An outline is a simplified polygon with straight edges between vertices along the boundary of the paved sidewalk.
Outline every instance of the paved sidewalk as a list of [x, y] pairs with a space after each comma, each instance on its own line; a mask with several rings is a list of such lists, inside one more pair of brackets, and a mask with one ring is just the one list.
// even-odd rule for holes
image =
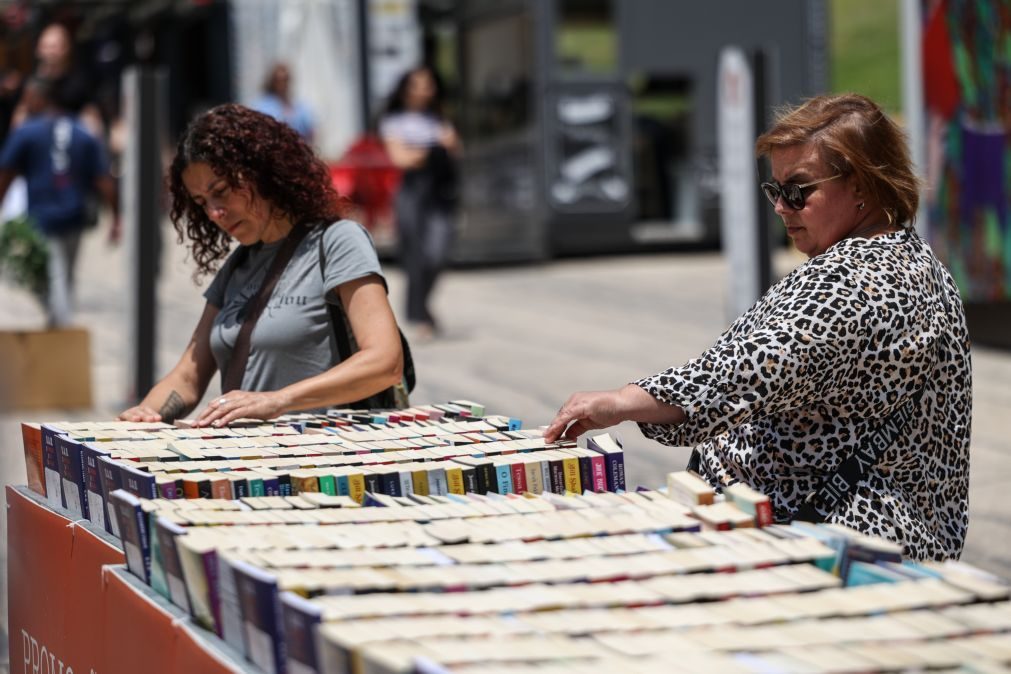
[[[725, 265], [716, 253], [686, 253], [568, 260], [545, 264], [449, 272], [437, 288], [435, 305], [446, 335], [433, 341], [412, 343], [420, 381], [412, 399], [426, 403], [462, 397], [485, 402], [489, 410], [520, 416], [528, 427], [547, 423], [572, 390], [610, 388], [696, 356], [714, 340], [727, 323], [723, 302], [727, 286]], [[127, 380], [126, 253], [121, 249], [110, 249], [96, 231], [84, 241], [79, 276], [79, 322], [91, 330], [95, 408], [91, 410], [0, 413], [0, 483], [25, 482], [19, 421], [111, 418], [126, 405]], [[1007, 418], [1011, 405], [1011, 353], [978, 348], [973, 352], [975, 389], [971, 481], [971, 525], [963, 559], [1011, 578], [1011, 504], [1005, 495], [1011, 476], [1011, 439]], [[186, 343], [203, 305], [200, 291], [190, 280], [191, 269], [168, 227], [160, 290], [157, 367], [162, 374], [171, 367]], [[684, 467], [689, 450], [668, 448], [644, 439], [631, 424], [617, 429], [626, 444], [629, 485], [661, 486], [666, 472]], [[28, 296], [12, 287], [0, 284], [0, 329], [38, 327], [43, 315]], [[390, 296], [399, 315], [402, 307], [404, 282], [398, 268], [388, 268]], [[796, 255], [780, 253], [776, 267], [782, 274], [801, 260]], [[0, 628], [6, 625], [6, 572], [0, 585]], [[0, 515], [0, 535], [5, 529], [5, 513]], [[6, 562], [5, 549], [0, 544], [0, 561]]]

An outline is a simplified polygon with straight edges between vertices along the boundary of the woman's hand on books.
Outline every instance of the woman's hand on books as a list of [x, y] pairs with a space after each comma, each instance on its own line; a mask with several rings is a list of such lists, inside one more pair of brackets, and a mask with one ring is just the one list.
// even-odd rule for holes
[[162, 420], [162, 416], [155, 410], [145, 405], [137, 405], [124, 411], [118, 416], [118, 420], [134, 422], [157, 422]]
[[237, 419], [245, 418], [258, 419], [269, 419], [274, 418], [285, 412], [285, 404], [282, 395], [278, 392], [253, 392], [234, 390], [213, 399], [196, 419], [194, 426], [198, 427], [213, 426], [224, 426]]
[[574, 439], [588, 431], [612, 426], [627, 420], [652, 423], [679, 424], [685, 420], [683, 409], [659, 401], [638, 386], [630, 384], [619, 389], [599, 392], [582, 392], [571, 395], [544, 432], [545, 442], [554, 442], [560, 438]]

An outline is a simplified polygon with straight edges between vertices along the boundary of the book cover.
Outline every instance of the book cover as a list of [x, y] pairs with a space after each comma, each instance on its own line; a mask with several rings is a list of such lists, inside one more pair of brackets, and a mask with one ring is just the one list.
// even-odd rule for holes
[[99, 460], [99, 472], [101, 480], [102, 499], [105, 505], [106, 529], [109, 533], [117, 537], [121, 537], [114, 506], [111, 500], [111, 493], [122, 488], [121, 470], [118, 462], [108, 456], [101, 456]]
[[534, 455], [526, 458], [521, 462], [525, 472], [526, 484], [526, 491], [533, 494], [540, 494], [544, 492], [542, 464], [543, 462], [541, 458]]
[[363, 474], [364, 482], [364, 491], [370, 493], [383, 493], [382, 473], [377, 470], [371, 470]]
[[62, 434], [62, 430], [57, 426], [49, 424], [42, 424], [40, 429], [43, 457], [43, 466], [45, 482], [45, 492], [49, 505], [55, 508], [65, 508], [66, 504], [62, 492], [62, 479], [60, 465], [59, 451], [56, 446], [56, 437]]
[[83, 465], [85, 493], [88, 506], [89, 519], [98, 526], [110, 533], [110, 528], [106, 517], [107, 511], [103, 493], [102, 479], [99, 460], [104, 456], [108, 456], [108, 452], [97, 444], [91, 442], [82, 444], [81, 453]]
[[491, 462], [495, 471], [496, 480], [494, 489], [489, 488], [489, 490], [502, 495], [513, 493], [512, 484], [512, 474], [511, 465], [504, 458], [497, 458]]
[[162, 569], [164, 573], [168, 590], [168, 598], [175, 605], [188, 613], [190, 609], [176, 542], [178, 537], [186, 534], [186, 529], [172, 522], [165, 517], [157, 516], [154, 521], [154, 535], [158, 540]]
[[40, 495], [46, 496], [46, 489], [41, 427], [37, 424], [22, 422], [21, 427], [24, 454], [27, 474], [27, 486]]
[[61, 487], [64, 495], [65, 507], [74, 517], [88, 519], [88, 504], [86, 487], [84, 482], [83, 461], [81, 454], [81, 443], [64, 435], [56, 436], [55, 441], [59, 456], [61, 479]]
[[445, 468], [438, 465], [432, 465], [426, 468], [428, 488], [428, 495], [444, 495], [449, 493], [448, 488], [446, 472]]
[[223, 499], [227, 500], [234, 498], [231, 483], [227, 476], [219, 473], [211, 473], [209, 476], [212, 498]]
[[577, 494], [582, 494], [582, 485], [580, 471], [579, 458], [573, 455], [563, 451], [564, 457], [562, 460], [564, 484], [565, 491]]
[[773, 513], [770, 499], [758, 491], [743, 483], [737, 483], [723, 489], [724, 493], [742, 510], [752, 515], [755, 519], [756, 525], [760, 527], [766, 527], [773, 523]]
[[235, 560], [232, 553], [225, 551], [219, 551], [217, 555], [218, 571], [218, 592], [222, 639], [240, 653], [247, 655], [235, 568]]
[[218, 569], [216, 543], [206, 540], [199, 540], [189, 535], [176, 537], [176, 545], [183, 574], [191, 615], [197, 623], [221, 636], [218, 599], [217, 576]]
[[412, 477], [412, 484], [413, 490], [409, 493], [419, 494], [425, 496], [429, 495], [428, 471], [424, 464], [413, 464], [410, 468], [410, 473]]
[[319, 606], [292, 592], [283, 592], [280, 596], [281, 601], [286, 661], [286, 673], [291, 674], [307, 674], [311, 672], [323, 671], [316, 647], [315, 629], [322, 621], [323, 612]]
[[111, 499], [117, 518], [128, 569], [146, 584], [150, 584], [150, 549], [145, 514], [142, 509], [140, 499], [135, 495], [123, 489], [118, 489], [111, 493]]
[[245, 639], [247, 658], [256, 665], [269, 674], [285, 672], [286, 654], [279, 596], [278, 584], [276, 576], [243, 561], [236, 561], [233, 563], [241, 610], [241, 616]]
[[162, 552], [155, 522], [158, 516], [157, 511], [153, 510], [146, 513], [146, 523], [150, 552], [149, 576], [150, 584], [153, 590], [167, 599], [170, 599]]
[[523, 494], [529, 491], [526, 478], [526, 468], [524, 463], [520, 461], [514, 461], [510, 463], [512, 493]]
[[466, 491], [463, 474], [463, 466], [457, 464], [449, 466], [445, 469], [446, 473], [446, 479], [449, 493], [463, 495]]
[[566, 481], [564, 467], [564, 456], [556, 450], [551, 450], [547, 458], [549, 463], [550, 483], [550, 492], [557, 494], [564, 495], [566, 491]]
[[359, 504], [363, 502], [366, 485], [365, 481], [366, 477], [369, 472], [362, 468], [357, 467], [348, 469], [347, 482], [348, 480], [348, 496]]
[[158, 497], [157, 489], [154, 475], [143, 471], [124, 463], [120, 464], [121, 482], [121, 488], [140, 498], [153, 499]]

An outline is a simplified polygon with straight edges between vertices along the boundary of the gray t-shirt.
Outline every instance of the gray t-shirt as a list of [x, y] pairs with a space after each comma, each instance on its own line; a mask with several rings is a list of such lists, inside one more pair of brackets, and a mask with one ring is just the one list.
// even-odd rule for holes
[[[241, 388], [248, 391], [272, 391], [321, 373], [337, 364], [339, 360], [332, 334], [326, 302], [339, 302], [334, 290], [341, 284], [373, 274], [385, 282], [371, 237], [361, 225], [349, 220], [342, 220], [326, 228], [314, 227], [300, 243], [281, 276], [250, 337], [250, 351]], [[212, 325], [210, 344], [219, 372], [225, 372], [241, 327], [244, 308], [261, 286], [268, 269], [282, 243], [278, 242], [248, 246], [244, 261], [240, 253], [242, 246], [230, 255], [204, 294], [207, 301], [220, 310]], [[322, 234], [326, 272], [320, 270], [319, 238]]]

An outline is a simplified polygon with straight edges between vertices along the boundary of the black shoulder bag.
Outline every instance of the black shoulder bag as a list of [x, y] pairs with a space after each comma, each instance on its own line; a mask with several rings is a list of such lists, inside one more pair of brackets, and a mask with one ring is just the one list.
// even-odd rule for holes
[[[408, 395], [415, 388], [416, 380], [414, 364], [410, 348], [405, 335], [398, 329], [403, 355], [403, 377], [401, 382], [364, 399], [343, 406], [355, 409], [402, 409], [409, 406]], [[352, 330], [340, 297], [335, 293], [335, 302], [326, 301], [332, 332], [341, 363], [351, 357], [358, 349]], [[318, 244], [320, 273], [324, 280], [324, 295], [330, 291], [325, 286], [325, 271], [326, 265], [323, 233], [330, 224], [323, 224]]]

